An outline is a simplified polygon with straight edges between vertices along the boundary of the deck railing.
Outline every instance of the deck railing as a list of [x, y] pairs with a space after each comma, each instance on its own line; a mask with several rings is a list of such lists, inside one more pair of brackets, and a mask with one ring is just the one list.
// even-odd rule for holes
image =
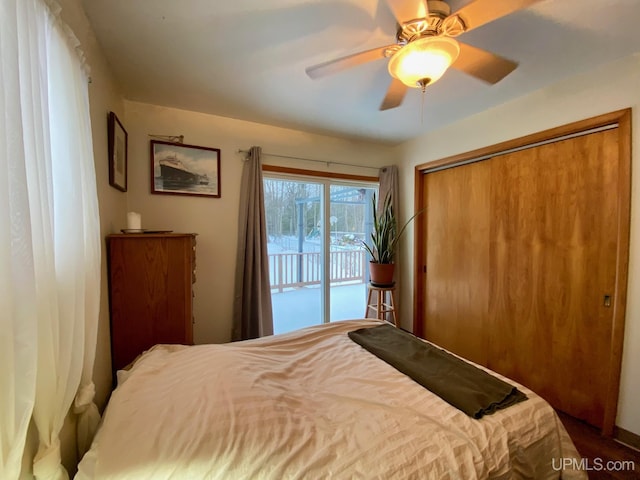
[[[269, 254], [269, 269], [271, 289], [281, 292], [286, 288], [295, 288], [320, 284], [322, 268], [320, 252], [301, 253], [287, 253]], [[364, 250], [340, 250], [330, 252], [329, 271], [331, 284], [348, 282], [355, 283], [365, 283], [365, 266], [366, 262]]]

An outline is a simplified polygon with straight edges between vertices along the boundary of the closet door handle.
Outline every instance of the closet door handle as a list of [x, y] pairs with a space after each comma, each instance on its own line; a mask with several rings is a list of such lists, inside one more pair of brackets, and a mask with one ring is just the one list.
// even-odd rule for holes
[[611, 307], [611, 296], [607, 294], [605, 295], [604, 296], [603, 303], [604, 307], [608, 307], [607, 308]]

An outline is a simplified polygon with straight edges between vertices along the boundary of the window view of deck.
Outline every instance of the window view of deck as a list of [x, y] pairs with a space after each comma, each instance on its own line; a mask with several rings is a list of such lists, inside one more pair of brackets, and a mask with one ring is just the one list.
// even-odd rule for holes
[[368, 258], [361, 243], [371, 233], [371, 198], [376, 189], [371, 186], [340, 184], [319, 181], [303, 181], [266, 177], [264, 181], [265, 208], [267, 221], [269, 264], [274, 320], [274, 333], [282, 333], [307, 326], [344, 319], [360, 318], [364, 315], [368, 275]]

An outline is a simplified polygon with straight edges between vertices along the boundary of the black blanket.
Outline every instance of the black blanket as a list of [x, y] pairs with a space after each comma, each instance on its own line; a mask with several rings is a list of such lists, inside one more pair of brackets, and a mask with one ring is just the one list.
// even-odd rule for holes
[[359, 329], [348, 333], [351, 339], [375, 355], [466, 414], [477, 419], [485, 415], [527, 399], [526, 395], [514, 387], [478, 368], [422, 340], [407, 332], [387, 324], [375, 327]]

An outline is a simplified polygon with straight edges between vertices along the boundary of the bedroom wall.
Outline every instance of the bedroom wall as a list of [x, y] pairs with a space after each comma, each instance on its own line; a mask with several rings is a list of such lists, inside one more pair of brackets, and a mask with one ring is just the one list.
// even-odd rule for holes
[[[638, 115], [640, 104], [640, 55], [636, 54], [592, 71], [577, 75], [518, 99], [458, 122], [405, 143], [399, 149], [399, 154], [402, 158], [401, 179], [401, 188], [405, 205], [413, 205], [414, 191], [414, 169], [416, 165], [498, 143], [594, 116], [629, 107], [633, 107], [632, 124], [632, 172], [640, 171], [640, 153], [636, 147], [640, 132], [640, 119]], [[618, 415], [616, 425], [640, 436], [640, 381], [640, 274], [640, 215], [640, 175], [632, 173], [631, 242], [625, 336]], [[411, 292], [405, 289], [400, 302], [408, 308], [403, 317], [404, 325], [410, 328], [412, 319], [412, 303]], [[402, 264], [408, 267], [412, 261], [413, 237], [410, 233], [404, 239]], [[403, 268], [403, 285], [413, 285], [412, 268]]]
[[[142, 213], [142, 229], [167, 229], [179, 232], [197, 232], [197, 277], [194, 306], [195, 317], [194, 338], [195, 343], [216, 343], [229, 341], [231, 332], [239, 202], [243, 161], [239, 149], [246, 150], [255, 145], [262, 147], [263, 152], [379, 167], [394, 163], [393, 149], [375, 144], [351, 141], [200, 113], [134, 102], [126, 101], [124, 125], [129, 135], [129, 186], [127, 210]], [[150, 193], [150, 162], [149, 147], [150, 135], [184, 135], [184, 143], [221, 149], [221, 198], [203, 198]], [[291, 160], [285, 160], [264, 156], [263, 163], [268, 164], [371, 176], [377, 174], [376, 170], [349, 167], [331, 166], [328, 170], [325, 164]], [[113, 226], [118, 230], [127, 226], [123, 223]]]

